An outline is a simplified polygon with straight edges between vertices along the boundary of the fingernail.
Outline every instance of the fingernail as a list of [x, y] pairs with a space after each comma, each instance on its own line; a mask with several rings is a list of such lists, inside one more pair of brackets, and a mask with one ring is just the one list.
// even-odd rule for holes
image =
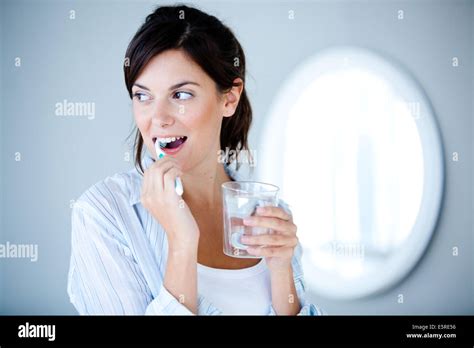
[[257, 207], [257, 212], [262, 213], [265, 211], [265, 207]]
[[249, 225], [251, 225], [253, 221], [252, 219], [246, 218], [244, 220], [243, 218], [243, 223]]

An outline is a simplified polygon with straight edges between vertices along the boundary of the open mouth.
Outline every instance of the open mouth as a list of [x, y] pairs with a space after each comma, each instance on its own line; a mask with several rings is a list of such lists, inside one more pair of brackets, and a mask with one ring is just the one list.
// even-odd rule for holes
[[178, 136], [180, 137], [160, 138], [153, 138], [153, 140], [154, 144], [157, 140], [159, 142], [160, 148], [165, 149], [176, 149], [180, 147], [187, 140], [187, 136]]

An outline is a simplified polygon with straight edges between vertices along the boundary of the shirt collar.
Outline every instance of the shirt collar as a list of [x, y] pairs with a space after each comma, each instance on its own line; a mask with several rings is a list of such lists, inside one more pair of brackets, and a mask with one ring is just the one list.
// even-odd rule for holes
[[[137, 168], [131, 169], [132, 175], [132, 183], [130, 199], [129, 198], [130, 205], [134, 205], [141, 202], [141, 190], [143, 178], [143, 175], [139, 172]], [[248, 179], [245, 174], [241, 170], [237, 171], [235, 168], [235, 163], [228, 165], [223, 165], [226, 172], [233, 181], [242, 181]], [[155, 160], [150, 154], [147, 149], [141, 158], [142, 168], [145, 170], [155, 162]]]

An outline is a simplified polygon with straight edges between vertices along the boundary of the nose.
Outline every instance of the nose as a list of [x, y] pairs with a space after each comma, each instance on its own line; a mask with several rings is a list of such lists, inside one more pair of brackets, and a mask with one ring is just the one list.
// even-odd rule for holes
[[162, 106], [157, 107], [152, 118], [152, 124], [161, 128], [165, 128], [170, 126], [174, 124], [175, 120], [173, 116], [171, 114], [168, 109], [162, 105]]
[[152, 120], [152, 124], [155, 126], [162, 128], [166, 128], [170, 126], [174, 123], [174, 121], [168, 118], [165, 120], [162, 118], [155, 118], [155, 116]]

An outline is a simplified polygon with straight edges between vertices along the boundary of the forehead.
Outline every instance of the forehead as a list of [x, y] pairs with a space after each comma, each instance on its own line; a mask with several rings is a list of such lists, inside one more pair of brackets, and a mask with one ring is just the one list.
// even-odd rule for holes
[[146, 86], [153, 90], [164, 90], [175, 84], [186, 80], [196, 82], [203, 86], [211, 85], [212, 81], [208, 75], [190, 58], [181, 50], [174, 49], [165, 51], [154, 57], [149, 61], [135, 82]]

